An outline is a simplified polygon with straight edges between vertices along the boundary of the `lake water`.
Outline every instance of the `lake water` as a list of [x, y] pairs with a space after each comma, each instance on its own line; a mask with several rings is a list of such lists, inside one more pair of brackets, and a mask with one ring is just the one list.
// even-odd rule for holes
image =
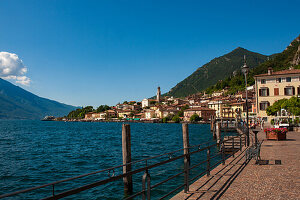
[[[122, 164], [122, 152], [121, 133], [122, 123], [116, 123], [92, 122], [88, 123], [80, 122], [52, 122], [13, 120], [0, 120], [0, 194], [7, 193], [87, 173], [103, 169]], [[152, 156], [161, 154], [182, 148], [182, 131], [181, 124], [161, 124], [131, 123], [132, 160], [137, 160]], [[82, 192], [65, 199], [123, 199], [123, 189], [122, 180]], [[152, 185], [176, 173], [180, 172], [183, 168], [183, 163], [181, 159], [173, 163], [168, 164], [150, 171]], [[207, 124], [191, 124], [189, 127], [191, 145], [199, 144], [212, 140], [212, 135]], [[160, 186], [151, 193], [154, 200], [182, 183], [183, 177], [181, 176], [176, 179]], [[31, 193], [27, 193], [7, 199], [36, 199], [52, 195], [52, 188], [48, 187]], [[56, 186], [56, 193], [66, 188], [87, 184], [107, 176], [102, 174], [86, 179]], [[134, 176], [134, 190], [138, 192], [141, 188], [141, 181], [143, 173]], [[191, 160], [205, 160], [205, 154], [198, 154]], [[203, 170], [207, 165], [203, 165], [197, 170]], [[212, 153], [218, 151], [213, 148]]]

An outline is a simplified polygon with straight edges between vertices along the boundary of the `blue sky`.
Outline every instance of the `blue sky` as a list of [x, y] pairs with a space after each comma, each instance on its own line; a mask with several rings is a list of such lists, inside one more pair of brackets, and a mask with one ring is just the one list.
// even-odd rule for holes
[[37, 95], [73, 105], [80, 106], [92, 105], [97, 106], [103, 104], [113, 105], [124, 100], [141, 100], [146, 97], [154, 96], [158, 84], [165, 93], [198, 68], [212, 59], [227, 53], [239, 46], [249, 50], [268, 55], [282, 51], [296, 37], [300, 34], [299, 17], [300, 1], [186, 1], [169, 0], [149, 1], [138, 0], [134, 1], [108, 1], [44, 0], [30, 1], [0, 0], [0, 52], [8, 52], [16, 54], [23, 62], [27, 69], [26, 75], [31, 81], [30, 86], [24, 86], [12, 79], [10, 81]]

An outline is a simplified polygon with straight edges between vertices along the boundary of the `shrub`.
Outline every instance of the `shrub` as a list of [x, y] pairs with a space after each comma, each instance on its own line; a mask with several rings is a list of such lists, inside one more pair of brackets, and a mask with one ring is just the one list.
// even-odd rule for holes
[[193, 122], [197, 122], [201, 120], [201, 119], [198, 114], [194, 113], [196, 114], [194, 114], [190, 117], [190, 121]]

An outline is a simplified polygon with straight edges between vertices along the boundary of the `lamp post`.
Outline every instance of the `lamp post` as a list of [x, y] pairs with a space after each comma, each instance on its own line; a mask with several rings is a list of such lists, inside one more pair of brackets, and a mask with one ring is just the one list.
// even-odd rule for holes
[[241, 69], [243, 74], [244, 74], [245, 78], [245, 83], [246, 99], [246, 118], [247, 134], [246, 132], [247, 136], [247, 146], [251, 145], [250, 144], [249, 131], [249, 126], [248, 121], [249, 123], [248, 112], [248, 99], [247, 84], [247, 75], [249, 71], [249, 68], [246, 63], [246, 57], [244, 54], [244, 64]]

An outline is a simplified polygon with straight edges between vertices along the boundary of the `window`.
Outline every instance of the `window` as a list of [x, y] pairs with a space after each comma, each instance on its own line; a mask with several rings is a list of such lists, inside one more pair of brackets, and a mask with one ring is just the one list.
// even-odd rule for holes
[[276, 83], [281, 83], [281, 78], [276, 78]]
[[279, 94], [279, 88], [274, 88], [274, 96], [278, 96]]
[[269, 88], [262, 88], [260, 89], [259, 90], [259, 96], [269, 96]]
[[285, 88], [284, 89], [284, 95], [290, 96], [295, 95], [295, 88], [293, 87], [287, 87]]
[[261, 84], [265, 84], [266, 83], [266, 79], [261, 79]]
[[286, 82], [291, 82], [291, 77], [286, 77]]
[[298, 89], [297, 94], [300, 95], [300, 86], [298, 86], [297, 91]]
[[266, 102], [262, 102], [258, 105], [260, 105], [260, 110], [266, 110], [269, 105], [270, 107], [270, 104], [267, 100]]

